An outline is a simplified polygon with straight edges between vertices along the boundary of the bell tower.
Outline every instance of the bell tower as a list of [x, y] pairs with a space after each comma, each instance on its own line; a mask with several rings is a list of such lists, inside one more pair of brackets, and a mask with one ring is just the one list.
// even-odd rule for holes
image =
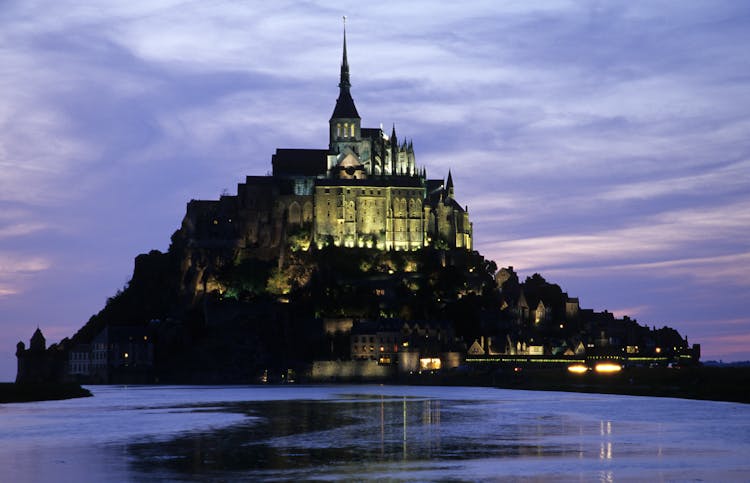
[[347, 145], [354, 146], [361, 140], [361, 133], [360, 129], [361, 119], [356, 108], [350, 92], [351, 87], [348, 61], [347, 56], [346, 33], [346, 18], [344, 15], [343, 46], [343, 55], [340, 74], [339, 91], [339, 95], [332, 115], [329, 122], [329, 148], [332, 153], [340, 153]]

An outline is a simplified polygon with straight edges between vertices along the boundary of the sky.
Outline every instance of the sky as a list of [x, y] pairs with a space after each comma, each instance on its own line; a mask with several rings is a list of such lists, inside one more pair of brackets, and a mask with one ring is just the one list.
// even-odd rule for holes
[[522, 278], [538, 272], [580, 300], [582, 307], [628, 315], [649, 326], [671, 326], [702, 347], [703, 359], [750, 360], [750, 56], [750, 3], [731, 0], [647, 1], [328, 2], [131, 0], [127, 2], [2, 0], [0, 4], [0, 381], [15, 379], [15, 345], [40, 327], [50, 344], [72, 334], [131, 278], [134, 256], [155, 249], [166, 250], [190, 199], [216, 199], [224, 190], [233, 193], [246, 176], [267, 174], [275, 148], [327, 148], [329, 119], [336, 99], [341, 52], [342, 15], [347, 15], [347, 42], [353, 95], [364, 127], [395, 126], [399, 138], [413, 140], [417, 161], [432, 178], [443, 178], [451, 168], [459, 202], [468, 206], [474, 226], [475, 248], [501, 266], [513, 266]]

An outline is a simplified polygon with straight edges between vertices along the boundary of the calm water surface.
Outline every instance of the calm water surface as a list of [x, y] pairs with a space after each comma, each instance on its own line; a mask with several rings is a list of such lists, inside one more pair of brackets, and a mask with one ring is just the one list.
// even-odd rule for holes
[[471, 388], [466, 387], [340, 386], [208, 387], [139, 387], [99, 386], [90, 388], [96, 397], [64, 401], [0, 405], [0, 481], [298, 481], [302, 480], [477, 481], [750, 481], [750, 405], [660, 398]]

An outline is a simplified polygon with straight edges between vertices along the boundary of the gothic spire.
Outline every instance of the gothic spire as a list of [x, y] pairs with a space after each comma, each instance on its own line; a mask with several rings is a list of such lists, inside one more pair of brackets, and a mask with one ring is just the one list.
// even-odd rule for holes
[[339, 87], [340, 89], [338, 98], [332, 115], [332, 119], [359, 119], [360, 117], [356, 109], [350, 90], [351, 85], [350, 81], [349, 68], [347, 56], [346, 35], [345, 24], [346, 18], [344, 15], [343, 46], [343, 51]]
[[350, 81], [348, 60], [347, 57], [346, 34], [346, 16], [343, 16], [343, 53], [340, 76], [340, 80], [339, 87], [349, 89], [351, 86]]
[[449, 171], [446, 185], [446, 189], [448, 197], [453, 198], [454, 196], [454, 186], [452, 176], [450, 168]]

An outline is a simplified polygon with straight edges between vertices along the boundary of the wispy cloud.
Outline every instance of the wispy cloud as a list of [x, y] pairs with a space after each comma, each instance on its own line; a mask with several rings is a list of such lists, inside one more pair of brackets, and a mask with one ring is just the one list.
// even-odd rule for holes
[[[705, 172], [685, 176], [679, 174], [673, 177], [647, 180], [621, 184], [613, 186], [599, 196], [602, 200], [609, 200], [646, 199], [667, 196], [676, 196], [686, 194], [691, 195], [702, 192], [706, 187], [711, 186], [713, 196], [723, 193], [742, 190], [750, 186], [750, 160], [745, 160], [718, 166]], [[750, 123], [747, 129], [750, 133]]]
[[19, 292], [18, 291], [7, 284], [2, 282], [0, 282], [0, 298], [8, 296], [17, 294]]
[[[702, 257], [694, 255], [714, 251], [717, 245], [736, 240], [742, 245], [747, 228], [750, 224], [750, 202], [745, 201], [726, 206], [680, 210], [668, 212], [645, 218], [636, 225], [623, 227], [587, 234], [563, 234], [484, 243], [484, 247], [491, 253], [496, 253], [517, 266], [532, 270], [541, 270], [562, 267], [573, 269], [583, 267], [606, 266], [643, 268], [649, 266], [656, 268], [678, 267], [686, 262], [672, 262], [675, 258], [708, 265], [719, 260], [725, 260], [729, 266], [747, 261], [747, 247], [740, 252]], [[681, 253], [693, 253], [692, 257], [674, 256]]]
[[42, 257], [27, 257], [12, 253], [6, 252], [0, 252], [0, 277], [7, 278], [21, 274], [46, 270], [50, 267], [50, 262], [46, 259]]
[[20, 223], [16, 223], [6, 226], [0, 226], [0, 241], [4, 238], [22, 236], [27, 235], [49, 228], [49, 225], [42, 223], [35, 222], [27, 223], [22, 222]]
[[38, 272], [42, 272], [50, 268], [51, 264], [49, 260], [40, 256], [28, 256], [10, 252], [0, 251], [0, 297], [7, 297], [16, 295], [24, 291], [28, 283], [28, 277]]
[[[724, 335], [706, 335], [701, 338], [702, 356], [704, 360], [713, 358], [731, 360], [750, 360], [747, 354], [747, 348], [750, 343], [750, 335], [745, 330], [734, 334]], [[750, 324], [750, 320], [745, 320], [746, 324]]]
[[[479, 250], [500, 263], [583, 281], [593, 272], [611, 280], [623, 272], [659, 280], [680, 280], [680, 292], [701, 292], [704, 300], [721, 299], [722, 309], [744, 311], [744, 302], [721, 297], [721, 285], [748, 286], [750, 155], [750, 81], [745, 50], [750, 40], [750, 8], [740, 2], [716, 0], [684, 3], [610, 1], [474, 2], [466, 4], [420, 0], [401, 5], [369, 1], [346, 13], [340, 3], [326, 1], [273, 3], [231, 1], [139, 0], [98, 4], [74, 0], [43, 2], [6, 0], [0, 20], [0, 174], [0, 294], [6, 299], [37, 286], [42, 274], [51, 277], [63, 259], [65, 270], [110, 270], [108, 260], [121, 271], [137, 252], [168, 244], [169, 229], [178, 226], [187, 198], [215, 196], [250, 174], [266, 173], [275, 147], [327, 147], [327, 122], [335, 100], [341, 40], [340, 15], [350, 14], [348, 34], [354, 96], [365, 126], [396, 123], [400, 139], [413, 139], [419, 164], [425, 164], [431, 177], [443, 177], [452, 168], [459, 202], [469, 205]], [[648, 289], [634, 286], [632, 299], [613, 304], [624, 312], [650, 314], [659, 305], [649, 298]], [[77, 299], [98, 311], [102, 297], [91, 298], [93, 282], [80, 271]], [[599, 288], [580, 281], [579, 297]], [[659, 304], [677, 303], [662, 292]], [[109, 274], [118, 284], [128, 274]], [[65, 315], [49, 314], [50, 324]]]

